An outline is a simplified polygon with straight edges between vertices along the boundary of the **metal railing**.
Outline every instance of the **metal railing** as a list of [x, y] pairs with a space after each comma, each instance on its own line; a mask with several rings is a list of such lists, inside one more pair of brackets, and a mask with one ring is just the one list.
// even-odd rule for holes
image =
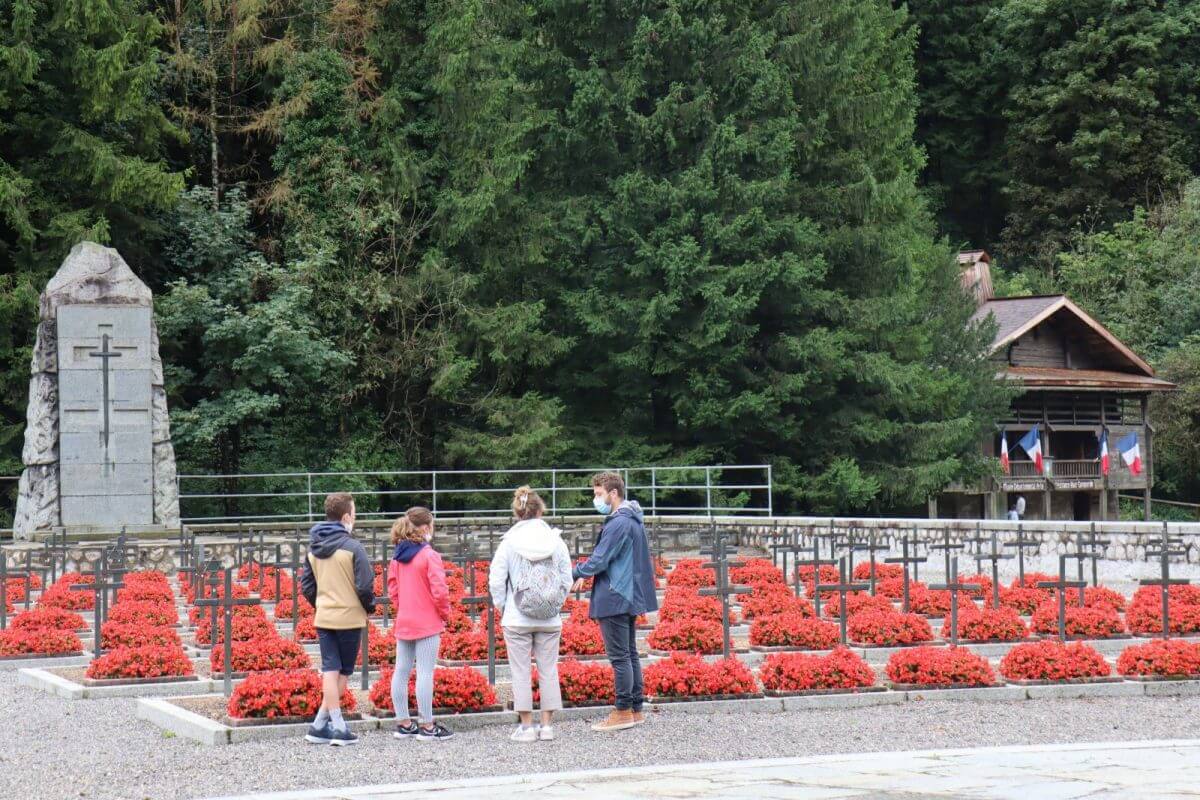
[[[336, 491], [353, 491], [359, 506], [358, 516], [366, 519], [393, 516], [409, 505], [426, 505], [440, 518], [509, 516], [508, 498], [516, 486], [527, 483], [542, 495], [552, 516], [592, 512], [590, 478], [597, 468], [545, 468], [502, 470], [417, 470], [393, 471], [259, 473], [220, 475], [178, 475], [182, 522], [193, 523], [312, 521], [322, 516], [324, 495]], [[771, 465], [691, 465], [614, 468], [625, 477], [628, 496], [640, 502], [647, 514], [696, 516], [745, 515], [769, 517], [773, 515], [772, 472]]]

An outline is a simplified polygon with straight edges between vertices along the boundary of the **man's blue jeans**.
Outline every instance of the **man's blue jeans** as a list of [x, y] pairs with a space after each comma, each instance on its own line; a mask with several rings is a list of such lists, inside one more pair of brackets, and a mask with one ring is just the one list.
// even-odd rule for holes
[[637, 647], [636, 628], [636, 616], [623, 614], [598, 619], [604, 641], [607, 656], [613, 667], [616, 699], [615, 706], [617, 710], [643, 711], [644, 702], [644, 689], [641, 665]]

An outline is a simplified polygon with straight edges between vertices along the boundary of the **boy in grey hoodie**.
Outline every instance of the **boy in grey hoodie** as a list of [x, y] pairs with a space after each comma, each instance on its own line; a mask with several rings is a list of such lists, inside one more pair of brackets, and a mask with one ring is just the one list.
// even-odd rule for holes
[[[557, 581], [557, 586], [545, 587], [564, 600], [571, 585], [571, 563], [569, 553], [558, 529], [552, 528], [541, 519], [545, 506], [541, 498], [527, 485], [516, 489], [512, 507], [517, 523], [506, 533], [492, 558], [489, 575], [489, 588], [495, 607], [503, 609], [501, 622], [507, 647], [515, 707], [521, 722], [510, 738], [522, 742], [553, 739], [552, 714], [562, 706], [557, 667], [562, 621], [557, 609], [551, 618], [528, 617], [518, 606], [516, 588], [524, 585], [535, 563], [544, 562], [543, 575], [550, 572]], [[535, 729], [532, 723], [531, 661], [537, 662], [540, 698], [541, 726]]]

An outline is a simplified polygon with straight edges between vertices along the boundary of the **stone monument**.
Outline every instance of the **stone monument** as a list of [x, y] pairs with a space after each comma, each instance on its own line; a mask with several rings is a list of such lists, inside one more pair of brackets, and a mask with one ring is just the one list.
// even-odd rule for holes
[[14, 527], [16, 538], [24, 540], [59, 527], [69, 530], [173, 527], [179, 524], [178, 489], [151, 293], [115, 250], [85, 241], [74, 247], [40, 296], [38, 329], [33, 354], [21, 477]]

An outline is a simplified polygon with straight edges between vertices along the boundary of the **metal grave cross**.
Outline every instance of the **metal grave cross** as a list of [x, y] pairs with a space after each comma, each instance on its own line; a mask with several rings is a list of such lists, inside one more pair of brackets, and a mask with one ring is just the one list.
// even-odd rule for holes
[[1025, 565], [1025, 552], [1026, 548], [1030, 548], [1039, 549], [1042, 541], [1033, 539], [1025, 539], [1023, 529], [1023, 523], [1018, 523], [1017, 530], [1017, 538], [1001, 545], [1007, 548], [1014, 548], [1017, 550], [1018, 568], [1018, 584], [1024, 585]]
[[990, 550], [977, 552], [975, 556], [977, 567], [984, 561], [991, 561], [992, 583], [992, 594], [993, 608], [1000, 608], [1000, 587], [998, 561], [1015, 558], [1012, 554], [1004, 554], [999, 551], [998, 533], [992, 532], [990, 539]]
[[487, 663], [489, 684], [494, 686], [496, 682], [496, 643], [495, 616], [490, 592], [485, 592], [481, 595], [464, 597], [461, 602], [464, 605], [473, 607], [477, 606], [481, 608], [486, 617], [486, 628], [488, 647]]
[[944, 560], [944, 573], [950, 581], [952, 551], [960, 551], [966, 548], [964, 543], [952, 543], [950, 539], [950, 531], [948, 527], [943, 529], [943, 541], [929, 545], [927, 549], [943, 551]]
[[950, 592], [951, 615], [950, 626], [952, 646], [957, 646], [958, 640], [958, 600], [960, 591], [975, 591], [980, 589], [980, 583], [961, 583], [958, 578], [958, 557], [954, 556], [950, 561], [950, 568], [947, 574], [947, 581], [942, 584], [932, 584], [929, 588], [935, 590], [946, 590]]
[[1171, 550], [1171, 543], [1178, 541], [1173, 537], [1169, 536], [1166, 523], [1164, 521], [1159, 549], [1155, 551], [1147, 550], [1147, 558], [1158, 558], [1160, 563], [1160, 579], [1139, 580], [1140, 585], [1160, 586], [1161, 598], [1162, 628], [1162, 638], [1166, 639], [1170, 637], [1169, 622], [1169, 586], [1174, 585], [1183, 585], [1191, 583], [1190, 579], [1170, 578], [1170, 558], [1174, 556], [1185, 555], [1187, 550]]
[[[1081, 555], [1086, 553], [1086, 557], [1091, 561], [1092, 581], [1092, 586], [1099, 586], [1098, 579], [1098, 561], [1104, 557], [1104, 548], [1111, 544], [1111, 540], [1097, 537], [1095, 522], [1091, 522], [1087, 535], [1081, 534], [1078, 548]], [[1080, 576], [1082, 579], [1082, 559], [1080, 565]]]
[[[800, 597], [802, 582], [800, 576], [798, 556], [806, 552], [808, 547], [801, 542], [801, 534], [797, 531], [789, 531], [786, 535], [785, 543], [771, 544], [772, 552], [780, 557], [786, 583], [790, 575], [793, 586], [793, 590], [796, 597]], [[791, 554], [790, 572], [788, 568], [789, 562], [788, 555]]]
[[107, 596], [109, 591], [115, 591], [124, 587], [123, 581], [119, 575], [116, 580], [106, 579], [105, 561], [102, 554], [101, 560], [95, 566], [93, 583], [83, 583], [73, 584], [69, 587], [69, 591], [92, 592], [94, 597], [93, 619], [94, 641], [93, 658], [97, 658], [103, 653], [102, 646], [101, 628], [107, 618], [108, 608]]
[[976, 520], [974, 536], [964, 540], [964, 543], [975, 547], [975, 552], [972, 554], [975, 560], [975, 573], [982, 573], [982, 562], [987, 559], [984, 556], [986, 552], [985, 547], [989, 545], [992, 537], [984, 536], [981, 529], [981, 522]]
[[94, 348], [88, 353], [89, 357], [101, 359], [102, 371], [102, 413], [104, 446], [107, 451], [110, 441], [110, 359], [123, 357], [121, 353], [114, 350], [109, 350], [110, 336], [105, 332], [102, 336], [102, 348]]
[[1072, 588], [1079, 588], [1081, 592], [1086, 585], [1086, 581], [1078, 580], [1068, 580], [1066, 576], [1066, 563], [1068, 556], [1064, 554], [1059, 556], [1059, 577], [1057, 581], [1040, 581], [1036, 584], [1038, 588], [1048, 588], [1057, 591], [1058, 609], [1058, 633], [1060, 641], [1066, 641], [1065, 621], [1066, 603], [1066, 590]]
[[723, 646], [723, 656], [728, 657], [732, 651], [730, 631], [730, 596], [736, 594], [742, 594], [751, 592], [753, 587], [741, 585], [731, 584], [729, 578], [729, 569], [736, 567], [744, 566], [744, 562], [738, 561], [729, 561], [722, 542], [719, 555], [715, 553], [713, 561], [702, 564], [703, 567], [715, 569], [716, 577], [715, 586], [708, 588], [702, 588], [697, 592], [702, 596], [715, 596], [720, 598], [722, 608]]
[[820, 582], [820, 567], [827, 565], [832, 566], [838, 563], [832, 556], [827, 560], [821, 558], [820, 551], [821, 536], [814, 531], [812, 535], [812, 558], [804, 560], [796, 559], [794, 565], [796, 572], [796, 587], [797, 595], [799, 594], [800, 566], [811, 566], [813, 570], [813, 577], [814, 589], [812, 598], [816, 617], [819, 619], [821, 615], [821, 596], [816, 587]]
[[873, 530], [869, 533], [865, 542], [860, 542], [851, 549], [868, 553], [868, 561], [870, 568], [868, 578], [869, 592], [873, 597], [876, 593], [876, 584], [877, 580], [876, 567], [877, 563], [876, 552], [889, 551], [890, 547], [888, 544], [879, 544], [876, 538], [877, 533]]
[[[927, 560], [927, 556], [917, 557], [917, 541], [909, 535], [901, 537], [901, 545], [902, 557], [885, 558], [883, 563], [898, 563], [903, 565], [902, 608], [904, 613], [910, 613], [910, 584], [909, 565], [915, 566]], [[909, 554], [911, 544], [913, 555]]]
[[839, 570], [839, 582], [832, 584], [820, 584], [818, 571], [814, 588], [814, 594], [818, 600], [822, 591], [829, 591], [838, 593], [840, 598], [839, 607], [840, 641], [844, 646], [847, 642], [847, 626], [848, 620], [847, 595], [852, 592], [861, 591], [868, 587], [867, 583], [854, 583], [848, 581], [847, 559], [844, 555], [838, 560]]
[[[223, 613], [223, 654], [224, 658], [223, 689], [225, 696], [230, 696], [232, 688], [232, 636], [233, 612], [237, 606], [259, 606], [261, 602], [257, 597], [233, 598], [233, 568], [227, 567], [220, 570], [223, 574], [223, 596], [196, 601], [195, 605], [212, 607], [212, 618], [215, 624], [218, 607]], [[214, 623], [211, 628], [212, 647], [216, 647], [216, 627]]]

